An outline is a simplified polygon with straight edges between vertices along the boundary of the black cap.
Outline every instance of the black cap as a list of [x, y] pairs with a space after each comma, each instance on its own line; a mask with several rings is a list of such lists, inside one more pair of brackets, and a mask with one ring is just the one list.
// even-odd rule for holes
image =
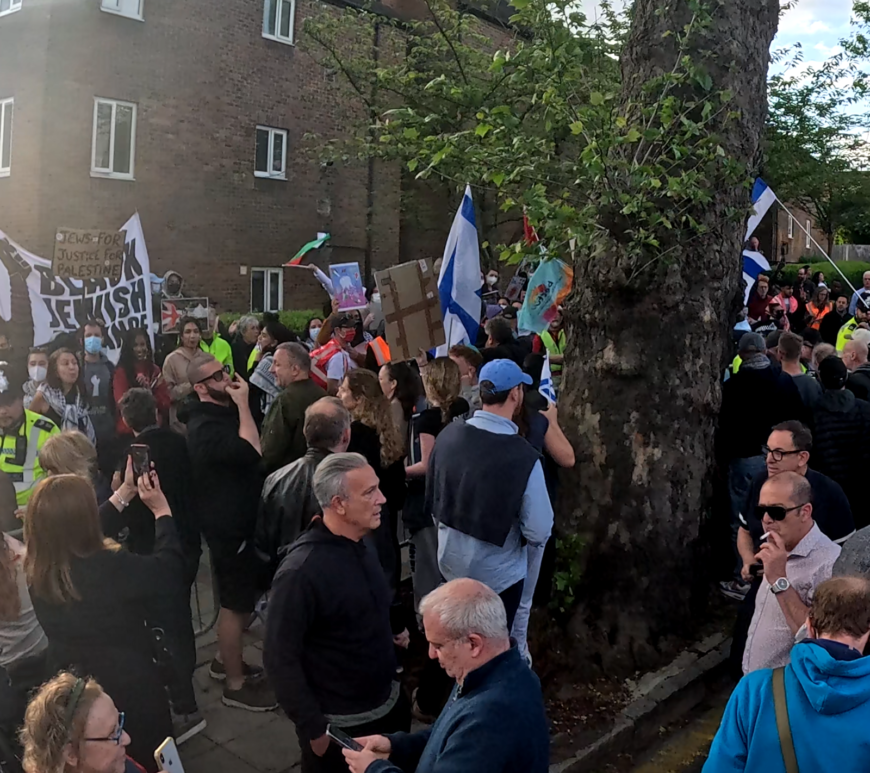
[[509, 305], [503, 309], [500, 315], [509, 320], [513, 320], [517, 319], [517, 310]]
[[829, 390], [838, 390], [844, 387], [848, 376], [848, 372], [844, 363], [836, 355], [831, 355], [823, 360], [819, 365], [818, 370], [819, 378], [823, 387]]
[[870, 292], [863, 292], [859, 297], [859, 303], [855, 306], [860, 309], [865, 313], [870, 313]]

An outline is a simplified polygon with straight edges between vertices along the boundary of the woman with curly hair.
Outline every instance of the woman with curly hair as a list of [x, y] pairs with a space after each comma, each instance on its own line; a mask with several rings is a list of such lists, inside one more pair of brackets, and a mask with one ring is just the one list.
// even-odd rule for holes
[[[128, 330], [124, 337], [118, 362], [114, 373], [112, 386], [115, 404], [119, 404], [123, 396], [132, 388], [147, 388], [155, 398], [160, 426], [168, 423], [171, 400], [170, 393], [161, 368], [156, 365], [150, 338], [143, 328]], [[126, 424], [117, 410], [116, 427], [119, 436], [132, 436], [132, 431]]]

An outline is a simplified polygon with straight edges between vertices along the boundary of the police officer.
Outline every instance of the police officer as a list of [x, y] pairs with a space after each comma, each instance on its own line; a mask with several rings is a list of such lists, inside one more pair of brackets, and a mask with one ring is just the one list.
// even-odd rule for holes
[[25, 379], [24, 372], [6, 362], [0, 362], [0, 438], [2, 442], [0, 449], [0, 470], [9, 474], [14, 484], [18, 506], [24, 506], [28, 502], [33, 487], [44, 474], [38, 460], [38, 453], [45, 441], [52, 435], [60, 433], [57, 427], [50, 419], [23, 408], [23, 386]]

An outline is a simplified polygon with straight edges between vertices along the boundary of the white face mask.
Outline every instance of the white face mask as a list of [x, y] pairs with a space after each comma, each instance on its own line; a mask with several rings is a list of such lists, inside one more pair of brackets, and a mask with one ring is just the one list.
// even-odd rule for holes
[[28, 372], [30, 379], [37, 382], [41, 382], [45, 380], [47, 376], [47, 369], [45, 366], [37, 365], [28, 367]]
[[499, 277], [490, 275], [486, 277], [486, 281], [488, 285], [493, 286], [497, 283]]
[[313, 342], [317, 337], [320, 332], [321, 328], [319, 327], [311, 327], [309, 333], [310, 338]]
[[371, 302], [375, 304], [380, 304], [381, 300], [381, 298], [380, 294], [376, 292], [371, 295]]

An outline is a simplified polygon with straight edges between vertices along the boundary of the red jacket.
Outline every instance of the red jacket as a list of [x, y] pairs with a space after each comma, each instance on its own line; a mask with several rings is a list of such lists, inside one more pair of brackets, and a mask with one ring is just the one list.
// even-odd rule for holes
[[[113, 380], [113, 393], [116, 406], [128, 389], [142, 387], [149, 388], [155, 398], [160, 426], [164, 426], [167, 422], [171, 400], [167, 384], [164, 380], [160, 368], [152, 362], [146, 361], [137, 361], [134, 367], [137, 380], [133, 385], [129, 383], [125, 369], [119, 366], [115, 368]], [[119, 434], [124, 435], [132, 435], [131, 431], [122, 418], [120, 410], [118, 410], [116, 427]], [[138, 382], [138, 376], [143, 376], [144, 384]]]

